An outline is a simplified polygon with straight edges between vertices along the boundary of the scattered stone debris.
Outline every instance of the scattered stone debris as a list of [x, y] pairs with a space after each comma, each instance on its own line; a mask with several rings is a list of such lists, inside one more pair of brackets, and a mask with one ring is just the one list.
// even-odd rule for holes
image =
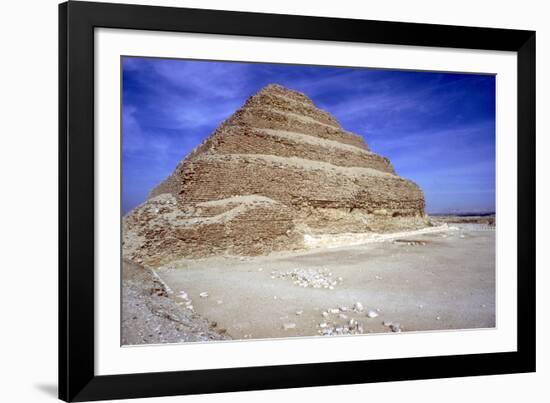
[[185, 307], [184, 308], [189, 310], [192, 311], [194, 310], [192, 303], [192, 301], [189, 297], [187, 293], [185, 291], [181, 290], [178, 296], [177, 296], [180, 301], [179, 300], [178, 305], [185, 305]]
[[388, 321], [383, 321], [382, 323], [384, 327], [389, 327], [392, 332], [401, 332], [402, 330], [400, 323], [396, 322]]
[[191, 299], [185, 291], [170, 293], [163, 283], [150, 270], [123, 260], [122, 305], [122, 345], [192, 342], [201, 342], [211, 340], [221, 340], [230, 339], [225, 330], [217, 328], [217, 324], [206, 319], [194, 312]]
[[392, 322], [389, 326], [392, 332], [401, 332], [402, 330], [400, 323], [396, 322]]
[[[321, 314], [324, 319], [318, 325], [318, 333], [323, 336], [332, 335], [357, 334], [364, 334], [365, 330], [360, 320], [358, 320], [358, 314], [364, 313], [365, 308], [361, 302], [357, 301], [351, 306], [340, 305], [338, 308], [331, 308], [324, 310]], [[375, 317], [379, 314], [373, 310], [369, 310], [366, 316], [374, 315], [370, 317]]]
[[284, 272], [272, 271], [271, 274], [271, 278], [287, 279], [292, 280], [294, 284], [306, 288], [308, 287], [315, 288], [333, 289], [344, 280], [340, 277], [333, 279], [333, 274], [327, 268], [313, 269], [303, 269], [297, 268], [292, 270]]
[[323, 336], [353, 334], [364, 334], [364, 329], [360, 322], [354, 319], [350, 319], [349, 321], [344, 323], [330, 322], [323, 322], [319, 323], [318, 327], [319, 327], [318, 333]]

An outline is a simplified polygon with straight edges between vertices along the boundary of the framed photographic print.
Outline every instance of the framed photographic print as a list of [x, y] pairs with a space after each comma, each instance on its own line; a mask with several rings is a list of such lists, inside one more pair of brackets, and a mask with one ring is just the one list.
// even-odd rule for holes
[[60, 86], [59, 398], [80, 401], [526, 372], [535, 371], [535, 33], [530, 31], [235, 12], [71, 1], [59, 5]]

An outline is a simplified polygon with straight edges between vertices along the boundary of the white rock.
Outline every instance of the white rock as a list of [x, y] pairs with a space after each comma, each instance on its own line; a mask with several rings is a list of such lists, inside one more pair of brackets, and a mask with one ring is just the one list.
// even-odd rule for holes
[[283, 330], [288, 330], [296, 328], [296, 324], [294, 323], [287, 323], [283, 324]]
[[198, 295], [202, 298], [207, 298], [209, 296], [208, 292], [202, 292]]
[[325, 311], [323, 313], [322, 311], [322, 316], [326, 318], [327, 317], [329, 316], [329, 313]]
[[391, 321], [383, 321], [383, 326], [389, 327], [393, 324], [392, 323]]
[[320, 324], [319, 322], [319, 327], [322, 328], [327, 328], [328, 326], [329, 325], [325, 322], [321, 322]]
[[333, 309], [329, 309], [329, 313], [333, 314], [337, 314], [341, 311], [337, 308], [331, 308]]
[[356, 302], [354, 305], [353, 309], [358, 312], [362, 312], [364, 309], [363, 305], [359, 302]]
[[379, 315], [376, 311], [372, 310], [369, 310], [367, 313], [367, 317], [372, 318], [378, 317]]
[[296, 313], [296, 315], [302, 315], [303, 311], [304, 310], [298, 310], [294, 313]]
[[440, 316], [437, 316], [436, 319], [437, 320], [439, 321], [441, 319]]

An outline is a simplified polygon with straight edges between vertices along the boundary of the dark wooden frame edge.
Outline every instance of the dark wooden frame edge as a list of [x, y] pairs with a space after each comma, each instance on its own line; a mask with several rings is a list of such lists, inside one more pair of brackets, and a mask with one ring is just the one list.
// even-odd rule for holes
[[[59, 398], [66, 401], [83, 401], [314, 386], [528, 372], [535, 371], [535, 77], [535, 32], [518, 30], [282, 15], [70, 1], [59, 5]], [[276, 366], [97, 376], [94, 371], [94, 29], [99, 27], [337, 41], [510, 51], [517, 52], [518, 72], [518, 352], [500, 353]]]

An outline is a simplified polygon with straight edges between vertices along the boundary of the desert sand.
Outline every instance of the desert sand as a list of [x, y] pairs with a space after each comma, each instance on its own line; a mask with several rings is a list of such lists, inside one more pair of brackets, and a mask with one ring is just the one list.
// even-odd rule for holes
[[[190, 305], [195, 313], [215, 323], [217, 329], [233, 339], [249, 339], [389, 332], [487, 328], [495, 327], [495, 227], [481, 224], [457, 224], [434, 232], [401, 234], [378, 241], [349, 246], [316, 249], [298, 252], [288, 252], [256, 257], [220, 257], [180, 261], [155, 270], [174, 302], [184, 307]], [[186, 297], [186, 306], [180, 297], [183, 292]]]

